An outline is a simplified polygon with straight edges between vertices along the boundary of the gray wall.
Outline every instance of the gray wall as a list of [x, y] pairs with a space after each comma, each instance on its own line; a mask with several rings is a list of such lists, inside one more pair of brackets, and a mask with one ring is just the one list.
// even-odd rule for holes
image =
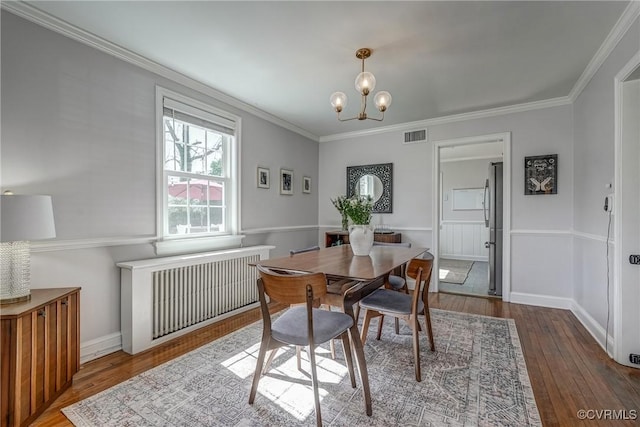
[[[512, 185], [511, 201], [512, 205], [512, 293], [520, 299], [531, 295], [549, 299], [565, 299], [572, 296], [571, 239], [573, 191], [573, 166], [572, 105], [566, 105], [481, 119], [470, 120], [429, 127], [429, 140], [436, 141], [511, 131], [512, 147], [512, 171], [504, 171], [511, 179]], [[432, 222], [432, 201], [433, 147], [431, 143], [403, 145], [401, 131], [320, 143], [320, 165], [319, 220], [324, 230], [338, 226], [341, 218], [328, 199], [345, 193], [346, 166], [390, 162], [394, 163], [393, 190], [393, 213], [374, 215], [374, 222], [388, 224], [403, 233], [403, 240], [433, 248], [431, 232]], [[537, 196], [524, 196], [524, 156], [541, 154], [558, 154], [559, 171], [557, 195]]]
[[[155, 134], [155, 84], [208, 103], [242, 117], [241, 178], [242, 227], [247, 236], [244, 245], [273, 244], [277, 246], [272, 255], [282, 254], [294, 247], [303, 247], [316, 243], [318, 218], [318, 146], [316, 142], [195, 91], [17, 17], [3, 10], [1, 14], [2, 113], [1, 190], [11, 189], [18, 194], [52, 194], [58, 245], [43, 247], [35, 243], [32, 258], [32, 288], [82, 286], [81, 339], [84, 353], [107, 351], [118, 344], [120, 327], [120, 278], [115, 262], [153, 257], [154, 251], [150, 242], [155, 236], [156, 139]], [[279, 196], [278, 177], [280, 167], [294, 170], [294, 196]], [[256, 188], [256, 169], [258, 165], [271, 168], [271, 189]], [[302, 194], [302, 175], [312, 177], [312, 194]]]
[[[574, 147], [574, 227], [576, 234], [574, 245], [574, 289], [573, 298], [580, 308], [581, 320], [585, 323], [592, 325], [592, 332], [604, 343], [604, 336], [601, 332], [605, 330], [607, 321], [607, 284], [606, 243], [608, 216], [603, 209], [604, 197], [616, 189], [606, 187], [614, 182], [614, 77], [640, 49], [640, 24], [637, 19], [576, 100], [574, 104], [574, 116], [573, 129], [575, 142]], [[609, 333], [613, 334], [613, 313], [610, 315]], [[615, 247], [610, 245], [612, 261]], [[612, 287], [613, 273], [613, 263], [610, 278]], [[613, 222], [610, 232], [613, 238]]]

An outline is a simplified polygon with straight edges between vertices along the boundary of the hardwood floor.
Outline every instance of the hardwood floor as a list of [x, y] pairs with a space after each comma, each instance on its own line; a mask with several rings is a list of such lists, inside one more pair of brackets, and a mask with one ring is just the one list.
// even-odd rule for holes
[[[624, 367], [611, 360], [570, 311], [504, 303], [500, 300], [448, 294], [430, 294], [431, 307], [454, 311], [515, 319], [536, 401], [544, 426], [607, 426], [638, 425], [638, 421], [628, 420], [635, 412], [640, 418], [640, 370]], [[135, 356], [130, 356], [121, 351], [84, 364], [74, 378], [73, 385], [32, 425], [41, 426], [71, 426], [60, 409], [99, 392], [114, 385], [260, 319], [260, 312], [256, 309], [230, 318], [199, 330], [154, 349]], [[580, 420], [577, 415], [579, 410], [591, 410], [592, 417], [602, 410], [627, 411], [610, 413], [609, 420]], [[610, 420], [613, 415], [627, 415], [627, 419]], [[273, 306], [272, 310], [277, 312], [282, 306]]]

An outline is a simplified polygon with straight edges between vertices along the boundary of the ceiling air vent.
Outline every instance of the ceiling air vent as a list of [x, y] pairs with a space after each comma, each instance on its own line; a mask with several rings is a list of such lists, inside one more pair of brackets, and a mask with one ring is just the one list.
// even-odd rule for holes
[[425, 142], [427, 141], [427, 132], [426, 128], [421, 130], [417, 130], [404, 132], [404, 139], [403, 144], [409, 144]]

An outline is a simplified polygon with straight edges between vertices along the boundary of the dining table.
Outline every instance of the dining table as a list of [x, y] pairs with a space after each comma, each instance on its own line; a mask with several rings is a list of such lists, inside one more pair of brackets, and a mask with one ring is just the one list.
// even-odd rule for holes
[[417, 247], [373, 246], [368, 256], [355, 256], [351, 250], [351, 246], [347, 244], [286, 256], [262, 260], [256, 263], [268, 268], [295, 273], [323, 273], [332, 280], [348, 280], [354, 283], [345, 290], [343, 297], [343, 311], [354, 319], [353, 325], [349, 330], [349, 335], [355, 354], [358, 371], [361, 379], [363, 394], [367, 415], [372, 415], [372, 405], [365, 357], [364, 351], [353, 308], [355, 304], [384, 284], [391, 272], [424, 253], [428, 248]]

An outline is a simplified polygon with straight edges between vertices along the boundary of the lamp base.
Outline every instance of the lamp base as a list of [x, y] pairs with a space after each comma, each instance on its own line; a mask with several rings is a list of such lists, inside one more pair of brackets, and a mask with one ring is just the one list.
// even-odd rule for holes
[[18, 297], [8, 298], [7, 298], [0, 300], [0, 305], [6, 305], [23, 302], [28, 301], [32, 298], [30, 293], [27, 295]]
[[0, 304], [6, 304], [24, 301], [30, 299], [30, 245], [28, 241], [19, 241], [17, 242], [4, 242], [0, 243]]

